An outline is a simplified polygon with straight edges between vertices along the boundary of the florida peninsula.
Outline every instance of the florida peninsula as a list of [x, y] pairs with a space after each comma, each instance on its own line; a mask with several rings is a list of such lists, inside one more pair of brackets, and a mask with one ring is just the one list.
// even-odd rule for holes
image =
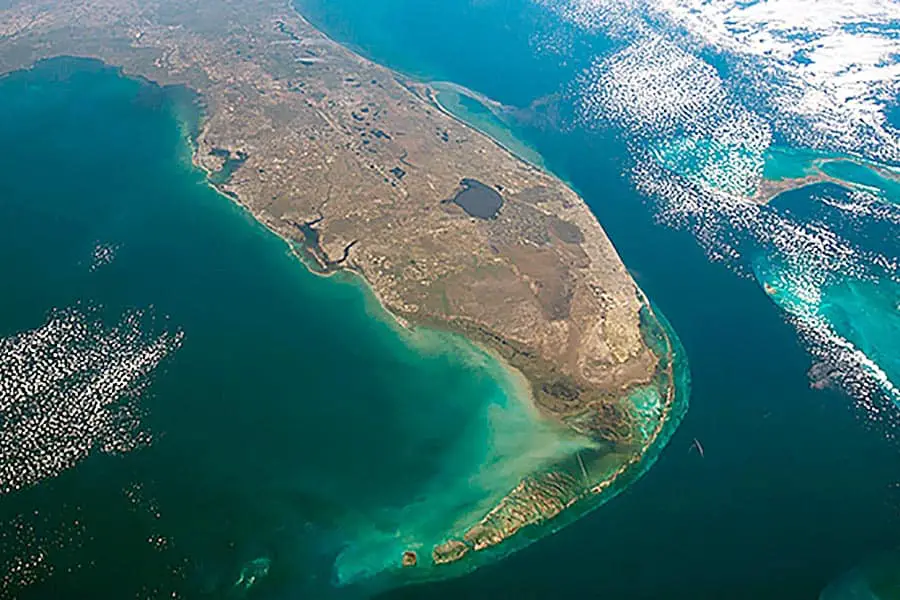
[[397, 570], [439, 572], [507, 547], [523, 529], [567, 522], [565, 516], [582, 514], [643, 465], [677, 423], [682, 389], [676, 395], [677, 341], [630, 276], [602, 228], [583, 201], [560, 180], [518, 158], [486, 136], [444, 113], [427, 84], [410, 80], [361, 57], [325, 37], [282, 0], [10, 0], [0, 3], [0, 74], [31, 67], [36, 61], [61, 56], [91, 57], [157, 84], [188, 87], [201, 99], [204, 116], [194, 141], [193, 162], [209, 174], [209, 182], [298, 250], [309, 267], [324, 272], [346, 270], [360, 275], [386, 310], [409, 328], [423, 327], [455, 333], [492, 352], [527, 380], [536, 413], [588, 441], [584, 449], [551, 467], [528, 475], [493, 506], [430, 548], [412, 548], [396, 556]]

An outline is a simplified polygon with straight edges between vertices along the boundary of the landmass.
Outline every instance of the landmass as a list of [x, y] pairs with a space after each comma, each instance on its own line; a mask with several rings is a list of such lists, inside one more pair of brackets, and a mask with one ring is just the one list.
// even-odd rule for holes
[[[309, 266], [319, 271], [350, 270], [363, 278], [387, 311], [409, 327], [426, 326], [458, 333], [496, 353], [528, 380], [537, 410], [595, 442], [596, 451], [575, 456], [570, 463], [526, 478], [482, 518], [431, 551], [430, 562], [410, 551], [397, 558], [398, 569], [451, 563], [505, 541], [525, 527], [549, 520], [580, 501], [600, 493], [640, 460], [658, 438], [674, 401], [673, 345], [587, 205], [558, 179], [519, 159], [486, 136], [453, 119], [432, 102], [429, 86], [405, 79], [327, 39], [282, 0], [147, 0], [8, 0], [0, 5], [0, 73], [23, 69], [43, 59], [67, 55], [94, 58], [162, 85], [185, 86], [199, 94], [205, 114], [194, 141], [193, 162], [209, 174], [209, 182], [294, 246]], [[632, 398], [637, 391], [650, 387], [659, 391], [659, 405], [644, 406]]]
[[875, 174], [885, 180], [900, 183], [900, 172], [894, 167], [848, 156], [819, 156], [811, 159], [804, 174], [796, 177], [762, 178], [751, 198], [755, 203], [766, 204], [782, 193], [821, 183], [831, 183], [849, 189], [861, 189], [873, 191], [871, 187], [849, 179], [836, 177], [824, 171], [823, 167], [829, 163], [836, 163], [847, 162], [870, 170]]

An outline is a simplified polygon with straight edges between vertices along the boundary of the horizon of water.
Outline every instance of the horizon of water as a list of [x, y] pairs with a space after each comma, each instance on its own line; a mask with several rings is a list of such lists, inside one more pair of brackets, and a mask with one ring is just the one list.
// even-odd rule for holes
[[[408, 0], [388, 0], [363, 7], [360, 0], [296, 0], [298, 11], [334, 39], [381, 63], [422, 80], [449, 81], [504, 107], [506, 133], [540, 154], [544, 165], [580, 192], [610, 236], [635, 278], [672, 321], [691, 357], [694, 387], [691, 410], [670, 446], [644, 480], [580, 524], [499, 564], [459, 581], [389, 594], [390, 598], [490, 597], [504, 592], [577, 598], [600, 589], [615, 598], [815, 598], [830, 580], [866, 556], [900, 544], [896, 490], [896, 408], [885, 404], [884, 390], [850, 386], [850, 396], [837, 389], [812, 389], [805, 373], [818, 360], [836, 360], [835, 349], [862, 350], [867, 360], [891, 369], [899, 350], [888, 344], [896, 315], [871, 293], [874, 288], [891, 298], [891, 230], [898, 225], [884, 199], [855, 196], [827, 183], [785, 193], [768, 208], [722, 207], [737, 214], [737, 223], [704, 212], [695, 229], [662, 227], [658, 205], [632, 186], [630, 156], [641, 141], [611, 127], [599, 128], [578, 119], [578, 89], [598, 58], [620, 46], [599, 31], [579, 31], [539, 1], [450, 2], [428, 7]], [[756, 274], [780, 268], [784, 241], [766, 234], [788, 225], [795, 227], [794, 239], [834, 230], [855, 253], [852, 265], [804, 264], [789, 255], [790, 279], [814, 286], [820, 295], [814, 313], [823, 320], [798, 320], [783, 296], [766, 294]], [[737, 161], [735, 168], [750, 166], [776, 179], [801, 172], [816, 158], [781, 139], [753, 163]], [[708, 260], [722, 241], [743, 252], [736, 270]], [[863, 360], [843, 367], [849, 380], [862, 373], [865, 387], [874, 381]], [[825, 330], [810, 327], [823, 323], [833, 329], [822, 356], [814, 352]], [[706, 458], [701, 460], [691, 450], [694, 436], [704, 444]], [[478, 128], [484, 126], [469, 111], [456, 114]], [[706, 161], [712, 166], [723, 157], [715, 148]], [[852, 184], [862, 174], [840, 172]], [[827, 259], [827, 248], [806, 253]], [[757, 224], [751, 214], [766, 214]]]

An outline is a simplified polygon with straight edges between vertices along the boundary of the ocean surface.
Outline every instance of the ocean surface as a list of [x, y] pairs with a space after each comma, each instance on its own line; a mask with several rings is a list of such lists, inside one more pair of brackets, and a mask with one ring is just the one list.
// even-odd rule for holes
[[[409, 0], [295, 0], [299, 11], [333, 38], [414, 78], [438, 83], [443, 106], [527, 159], [537, 152], [541, 164], [573, 185], [591, 206], [636, 279], [672, 323], [689, 355], [693, 382], [689, 414], [655, 466], [624, 493], [582, 521], [501, 562], [458, 580], [392, 592], [389, 598], [530, 597], [645, 599], [815, 599], [831, 581], [853, 581], [828, 598], [866, 597], [855, 567], [873, 556], [891, 568], [900, 538], [900, 475], [896, 437], [900, 346], [900, 286], [897, 279], [898, 229], [896, 165], [845, 154], [841, 147], [808, 149], [801, 131], [772, 117], [764, 94], [738, 98], [749, 84], [774, 95], [768, 83], [741, 76], [739, 61], [709, 46], [693, 55], [663, 38], [660, 14], [633, 18], [625, 13], [643, 4], [505, 0], [422, 3]], [[823, 183], [784, 193], [765, 207], [721, 198], [751, 194], [761, 176], [772, 179], [807, 176], [818, 169], [843, 184]], [[897, 127], [896, 110], [885, 112], [888, 124]], [[749, 127], [771, 117], [762, 134]], [[705, 449], [703, 458], [691, 447], [696, 438]], [[670, 40], [687, 39], [685, 32], [675, 31]]]
[[[190, 163], [190, 136], [199, 119], [189, 94], [125, 78], [95, 62], [56, 60], [0, 78], [0, 138], [8, 152], [0, 166], [0, 269], [7, 292], [0, 302], [0, 399], [28, 390], [23, 373], [33, 373], [46, 402], [0, 406], [3, 487], [0, 491], [0, 589], [7, 597], [171, 597], [323, 598], [333, 594], [333, 577], [354, 581], [404, 549], [399, 542], [428, 545], [449, 526], [442, 514], [466, 514], [507, 490], [520, 474], [560, 450], [560, 436], [536, 420], [496, 363], [460, 340], [439, 335], [402, 335], [353, 279], [317, 277], [303, 269], [285, 244], [212, 189]], [[897, 382], [896, 292], [888, 277], [891, 264], [868, 259], [897, 253], [889, 182], [882, 197], [861, 199], [845, 188], [827, 183], [783, 194], [762, 214], [837, 231], [861, 257], [844, 278], [825, 276], [741, 220], [725, 237], [743, 250], [740, 261], [719, 260], [695, 227], [672, 225], [634, 171], [638, 145], [665, 147], [698, 187], [745, 182], [706, 168], [713, 159], [739, 169], [766, 158], [755, 148], [715, 148], [697, 163], [676, 154], [697, 148], [681, 136], [643, 141], [619, 126], [598, 127], [582, 119], [576, 92], [596, 58], [616, 49], [616, 41], [600, 30], [587, 33], [539, 3], [510, 0], [430, 4], [405, 0], [299, 0], [298, 9], [331, 36], [384, 64], [425, 80], [439, 80], [443, 105], [513, 150], [571, 182], [595, 212], [639, 284], [676, 329], [690, 359], [693, 386], [689, 413], [654, 466], [614, 499], [573, 525], [460, 579], [389, 590], [383, 598], [810, 599], [871, 556], [888, 556], [900, 543], [900, 476], [891, 389], [877, 379]], [[817, 339], [822, 324], [870, 361], [849, 375]], [[768, 176], [796, 176], [813, 160], [785, 139], [766, 167]], [[831, 176], [871, 185], [873, 171], [844, 166]], [[825, 374], [822, 389], [812, 388], [807, 371], [816, 363]], [[50, 450], [28, 454], [29, 442]]]

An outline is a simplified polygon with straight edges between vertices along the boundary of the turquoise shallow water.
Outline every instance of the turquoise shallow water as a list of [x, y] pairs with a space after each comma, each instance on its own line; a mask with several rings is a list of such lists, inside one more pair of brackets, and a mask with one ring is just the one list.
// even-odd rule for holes
[[[895, 394], [896, 382], [900, 382], [900, 353], [895, 351], [894, 346], [900, 338], [900, 285], [882, 281], [878, 282], [845, 280], [825, 290], [826, 303], [823, 309], [827, 315], [828, 320], [843, 337], [853, 340], [867, 356], [872, 357], [884, 372], [892, 387], [891, 394]], [[894, 399], [900, 403], [900, 395]]]
[[896, 167], [891, 168], [882, 173], [864, 164], [859, 164], [848, 161], [829, 162], [822, 166], [822, 170], [829, 175], [854, 184], [862, 186], [866, 189], [874, 191], [883, 197], [886, 201], [896, 204], [900, 204], [900, 170]]
[[832, 157], [838, 157], [838, 155], [793, 148], [786, 146], [774, 146], [767, 151], [764, 174], [768, 179], [799, 178], [809, 175], [813, 172], [813, 162], [818, 159]]
[[763, 173], [767, 179], [799, 178], [815, 174], [819, 171], [838, 180], [850, 188], [862, 189], [877, 195], [885, 202], [897, 204], [900, 197], [900, 167], [882, 164], [857, 157], [850, 157], [838, 153], [794, 148], [786, 146], [773, 146], [766, 153]]
[[445, 110], [462, 121], [476, 128], [490, 136], [509, 150], [521, 158], [537, 166], [544, 168], [543, 160], [537, 152], [511, 133], [503, 114], [504, 107], [500, 105], [492, 110], [484, 105], [478, 99], [468, 95], [464, 89], [460, 89], [452, 85], [436, 82], [431, 85], [436, 91], [436, 100]]
[[[900, 403], [900, 349], [897, 345], [900, 334], [900, 281], [893, 266], [900, 257], [900, 249], [896, 242], [897, 217], [893, 204], [900, 198], [890, 186], [891, 180], [881, 179], [880, 191], [864, 204], [854, 199], [854, 191], [829, 184], [817, 185], [808, 189], [789, 192], [775, 199], [773, 205], [778, 210], [824, 226], [841, 238], [851, 242], [859, 255], [874, 258], [850, 264], [846, 268], [820, 273], [815, 270], [816, 260], [787, 260], [776, 252], [757, 254], [755, 269], [758, 278], [776, 286], [770, 296], [778, 305], [817, 335], [830, 337], [836, 350], [833, 354], [820, 356], [827, 363], [854, 362], [855, 367], [843, 370], [855, 380], [851, 386], [864, 391], [877, 389], [875, 396], [885, 397], [896, 404]], [[880, 414], [875, 410], [872, 417], [896, 423], [895, 411], [885, 411]], [[874, 180], [876, 172], [860, 167], [854, 173], [858, 179], [865, 173]], [[858, 217], [853, 212], [864, 208], [872, 213]], [[868, 374], [867, 381], [857, 378], [856, 374]], [[840, 353], [846, 354], [850, 361], [841, 361]]]
[[[623, 140], [624, 134], [614, 128], [589, 127], [578, 119], [578, 78], [612, 47], [602, 31], [574, 31], [538, 1], [447, 2], [427, 11], [410, 0], [379, 1], [374, 18], [360, 0], [298, 0], [299, 10], [331, 35], [379, 61], [425, 79], [452, 80], [505, 105], [512, 133], [541, 154], [544, 164], [576, 187], [597, 215], [640, 284], [669, 317], [690, 355], [693, 382], [690, 412], [655, 466], [626, 492], [580, 523], [498, 564], [459, 581], [396, 592], [390, 598], [496, 597], [503, 594], [542, 597], [584, 598], [601, 593], [612, 598], [792, 599], [817, 597], [826, 584], [865, 557], [895, 547], [900, 537], [897, 488], [896, 410], [877, 389], [865, 403], [834, 388], [811, 389], [806, 370], [823, 358], [808, 353], [788, 306], [764, 292], [761, 281], [782, 267], [782, 256], [738, 228], [728, 239], [744, 252], [740, 268], [762, 279], [737, 277], [721, 264], [709, 263], [691, 232], [666, 229], [656, 222], [652, 203], [636, 192], [628, 180], [629, 158], [642, 139]], [[850, 268], [812, 279], [820, 293], [814, 309], [837, 334], [889, 366], [898, 355], [889, 300], [895, 290], [884, 268], [897, 253], [896, 223], [883, 202], [867, 203], [849, 198], [849, 192], [828, 183], [784, 194], [768, 210], [786, 220], [838, 232], [862, 258]], [[735, 148], [699, 144], [702, 152], [685, 155], [683, 146], [658, 148], [674, 172], [697, 176], [697, 183], [715, 185], [723, 156], [738, 170], [751, 165], [773, 178], [804, 176], [812, 159], [822, 156], [780, 142], [761, 155]], [[691, 447], [696, 436], [706, 451], [702, 460]], [[791, 263], [793, 281], [810, 275]], [[865, 173], [839, 173], [853, 183]], [[723, 181], [745, 192], [742, 179]], [[887, 258], [881, 267], [871, 261], [873, 253]]]
[[757, 181], [750, 177], [742, 177], [740, 173], [754, 173], [763, 164], [764, 160], [760, 152], [752, 150], [741, 144], [730, 144], [708, 139], [687, 137], [662, 142], [652, 149], [653, 155], [666, 169], [678, 174], [698, 186], [711, 188], [740, 196], [751, 197], [756, 191]]
[[373, 587], [397, 582], [367, 580], [374, 572], [397, 570], [403, 549], [429, 550], [509, 491], [523, 475], [584, 444], [539, 419], [497, 362], [460, 339], [425, 331], [405, 335], [384, 316], [359, 283], [347, 277], [321, 278], [306, 271], [281, 241], [210, 187], [191, 165], [187, 136], [198, 120], [187, 93], [127, 79], [95, 62], [61, 58], [0, 78], [0, 138], [12, 151], [0, 168], [0, 274], [9, 287], [0, 298], [0, 371], [3, 390], [0, 442], [7, 453], [33, 437], [49, 449], [16, 455], [2, 466], [0, 558], [4, 597], [45, 598], [51, 589], [84, 597], [328, 597], [346, 583], [343, 592], [368, 594]]

